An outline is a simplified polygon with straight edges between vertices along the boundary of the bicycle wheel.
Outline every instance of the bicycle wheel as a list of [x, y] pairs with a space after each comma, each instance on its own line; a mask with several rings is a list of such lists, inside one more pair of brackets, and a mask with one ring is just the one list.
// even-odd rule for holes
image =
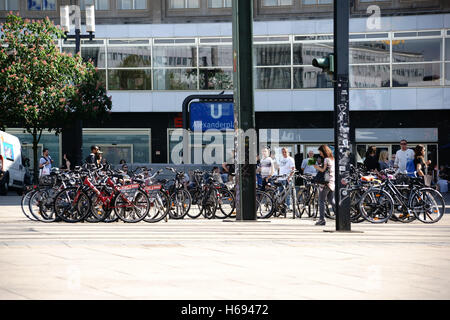
[[54, 203], [54, 209], [57, 216], [66, 222], [73, 223], [78, 222], [82, 220], [90, 213], [90, 209], [91, 205], [90, 199], [86, 193], [82, 190], [80, 190], [76, 187], [69, 187], [61, 191], [56, 195]]
[[96, 193], [92, 190], [91, 190], [87, 193], [91, 200], [91, 211], [84, 220], [91, 223], [103, 222], [107, 217], [110, 210], [100, 199]]
[[29, 219], [33, 221], [40, 221], [37, 219], [33, 216], [29, 207], [31, 196], [32, 198], [33, 194], [37, 192], [36, 190], [30, 190], [30, 191], [26, 193], [22, 196], [21, 203], [21, 208], [24, 215]]
[[187, 214], [190, 218], [195, 219], [202, 215], [201, 208], [201, 203], [203, 196], [203, 195], [202, 191], [198, 189], [198, 190], [193, 191], [191, 195], [191, 206]]
[[349, 194], [350, 200], [350, 218], [352, 223], [359, 223], [365, 221], [365, 220], [360, 211], [359, 210], [358, 204], [362, 195], [364, 192], [359, 189], [355, 189], [350, 191], [350, 196]]
[[35, 192], [31, 197], [29, 203], [29, 209], [32, 215], [39, 221], [48, 223], [56, 221], [56, 216], [53, 205], [53, 200], [50, 195], [51, 187], [46, 189], [42, 189]]
[[217, 195], [214, 189], [213, 190], [212, 188], [207, 190], [205, 195], [203, 199], [201, 201], [201, 213], [204, 217], [208, 219], [212, 219], [215, 218], [217, 209], [218, 207], [218, 202]]
[[370, 189], [362, 195], [359, 204], [359, 209], [364, 218], [368, 221], [372, 223], [383, 223], [388, 221], [392, 214], [394, 207], [393, 201], [391, 196], [385, 191], [380, 189]]
[[189, 212], [191, 205], [192, 200], [191, 196], [189, 192], [183, 189], [178, 189], [180, 190], [177, 190], [171, 195], [170, 200], [170, 205], [171, 203], [169, 214], [170, 218], [175, 219], [182, 219]]
[[256, 215], [258, 219], [263, 219], [270, 218], [272, 215], [274, 210], [273, 201], [269, 194], [263, 191], [257, 190], [256, 192], [256, 196], [257, 206]]
[[230, 217], [233, 213], [235, 210], [235, 204], [234, 195], [229, 190], [225, 188], [222, 188], [218, 190], [218, 209], [220, 209], [216, 211], [216, 217], [220, 219], [224, 219]]
[[148, 195], [150, 203], [150, 207], [149, 211], [147, 215], [143, 220], [150, 223], [155, 223], [160, 221], [166, 217], [170, 209], [170, 200], [168, 195], [164, 192], [160, 190], [156, 190], [149, 193]]
[[417, 192], [413, 193], [410, 199], [409, 206], [418, 220], [424, 223], [436, 223], [441, 219], [445, 212], [445, 202], [441, 193], [431, 188], [420, 188]]
[[150, 208], [150, 202], [146, 192], [139, 189], [137, 189], [132, 196], [120, 193], [115, 197], [114, 202], [114, 210], [119, 219], [125, 222], [130, 223], [136, 223], [144, 219], [148, 213]]

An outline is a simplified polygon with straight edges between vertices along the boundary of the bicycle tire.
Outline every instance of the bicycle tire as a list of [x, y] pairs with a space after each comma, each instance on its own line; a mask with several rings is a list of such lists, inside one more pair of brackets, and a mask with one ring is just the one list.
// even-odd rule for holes
[[256, 215], [257, 219], [265, 219], [270, 218], [273, 214], [274, 209], [273, 198], [266, 192], [259, 190], [256, 191], [256, 196], [257, 206]]
[[[235, 201], [233, 193], [229, 190], [225, 188], [218, 189], [219, 193], [218, 206], [219, 210], [216, 211], [216, 217], [220, 219], [225, 219], [231, 217], [235, 209]], [[222, 213], [218, 215], [219, 212]]]
[[434, 189], [426, 187], [418, 190], [418, 193], [413, 194], [409, 202], [409, 206], [413, 212], [416, 218], [423, 223], [429, 224], [438, 222], [442, 217], [445, 213], [445, 202], [443, 197], [441, 193]]
[[189, 192], [183, 189], [179, 189], [174, 192], [170, 197], [170, 204], [169, 217], [173, 219], [182, 219], [186, 216], [189, 211], [191, 206], [192, 200], [191, 196]]
[[29, 209], [31, 213], [38, 221], [46, 223], [50, 223], [55, 221], [57, 217], [54, 210], [53, 202], [50, 202], [48, 191], [52, 188], [47, 188], [45, 189], [41, 189], [36, 191], [31, 197], [29, 203]]
[[26, 193], [22, 196], [21, 203], [21, 208], [23, 213], [26, 217], [32, 221], [40, 221], [34, 217], [31, 213], [31, 210], [29, 215], [26, 211], [29, 210], [29, 205], [31, 197], [35, 192], [38, 192], [35, 190], [30, 190], [30, 191]]
[[[56, 196], [54, 202], [54, 208], [56, 215], [64, 221], [70, 223], [74, 223], [82, 221], [90, 212], [90, 205], [91, 207], [90, 199], [84, 190], [81, 190], [77, 187], [69, 187], [60, 191]], [[73, 203], [77, 194], [79, 194], [77, 201]]]
[[150, 202], [146, 192], [138, 188], [134, 194], [132, 200], [131, 198], [126, 201], [122, 193], [117, 194], [114, 200], [114, 211], [118, 218], [124, 222], [129, 223], [135, 223], [139, 222], [145, 218], [149, 211], [150, 207]]
[[167, 217], [168, 213], [170, 210], [170, 200], [168, 194], [160, 190], [156, 190], [148, 194], [150, 203], [150, 208], [147, 216], [142, 220], [149, 223], [155, 223], [160, 221]]
[[393, 212], [394, 203], [392, 198], [389, 193], [381, 189], [375, 188], [371, 188], [364, 193], [361, 198], [358, 205], [361, 213], [366, 220], [372, 223], [383, 223], [387, 222], [390, 218]]
[[210, 189], [206, 191], [206, 196], [202, 199], [201, 204], [201, 214], [207, 219], [211, 219], [215, 218], [218, 205], [217, 195], [214, 189]]

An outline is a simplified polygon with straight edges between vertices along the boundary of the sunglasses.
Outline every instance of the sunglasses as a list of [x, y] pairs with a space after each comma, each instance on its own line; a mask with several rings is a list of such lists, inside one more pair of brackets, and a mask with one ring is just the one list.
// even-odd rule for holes
[[400, 145], [407, 145], [407, 143], [400, 143]]

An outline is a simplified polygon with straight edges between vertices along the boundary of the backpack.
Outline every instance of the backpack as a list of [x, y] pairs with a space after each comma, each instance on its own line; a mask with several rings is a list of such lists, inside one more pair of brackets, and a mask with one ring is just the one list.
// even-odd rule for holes
[[410, 177], [416, 177], [416, 168], [414, 163], [414, 159], [409, 159], [407, 162], [406, 167], [407, 175]]

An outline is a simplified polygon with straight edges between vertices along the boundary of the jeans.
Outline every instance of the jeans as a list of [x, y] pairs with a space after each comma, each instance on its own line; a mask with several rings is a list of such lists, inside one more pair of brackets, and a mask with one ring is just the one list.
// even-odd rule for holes
[[328, 186], [324, 186], [319, 188], [319, 220], [321, 221], [325, 221], [325, 201], [328, 200], [328, 204], [331, 204], [332, 206], [333, 211], [335, 211], [335, 206], [334, 193]]
[[222, 173], [221, 176], [223, 183], [229, 182], [228, 181], [228, 173]]

